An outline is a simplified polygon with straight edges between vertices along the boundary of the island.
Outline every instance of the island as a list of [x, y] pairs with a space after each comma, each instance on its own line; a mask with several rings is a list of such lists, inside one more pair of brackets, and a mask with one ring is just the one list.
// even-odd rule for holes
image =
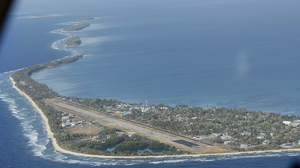
[[79, 24], [72, 26], [66, 27], [62, 29], [62, 32], [76, 32], [81, 30], [85, 28], [90, 26], [90, 24], [88, 23], [81, 23], [83, 24]]
[[106, 158], [127, 157], [143, 158], [146, 157], [195, 157], [211, 155], [220, 155], [290, 151], [300, 151], [299, 145], [300, 139], [300, 117], [293, 115], [284, 115], [259, 111], [243, 109], [225, 108], [217, 108], [213, 106], [198, 107], [194, 106], [190, 107], [184, 104], [173, 107], [160, 103], [156, 105], [146, 103], [146, 104], [127, 103], [112, 99], [70, 97], [60, 95], [44, 84], [39, 83], [30, 78], [31, 74], [43, 69], [62, 65], [74, 62], [85, 57], [84, 55], [76, 56], [36, 65], [16, 71], [10, 78], [15, 89], [25, 96], [41, 115], [44, 120], [46, 125], [46, 129], [52, 140], [53, 145], [58, 151], [75, 155]]
[[36, 14], [32, 14], [34, 15], [30, 15], [30, 17], [48, 17], [52, 15], [48, 15]]
[[21, 17], [19, 18], [34, 18], [49, 17], [54, 17], [61, 16], [63, 15], [51, 14], [32, 14], [32, 15]]
[[81, 41], [79, 37], [72, 37], [68, 39], [65, 44], [66, 47], [76, 47], [80, 45], [81, 43]]
[[94, 17], [86, 17], [88, 18], [83, 18], [77, 19], [72, 21], [72, 23], [77, 23], [83, 21], [92, 20], [96, 18]]
[[[115, 157], [119, 156], [139, 156], [176, 155], [189, 154], [189, 152], [178, 149], [173, 146], [148, 137], [142, 134], [133, 129], [129, 129], [107, 122], [111, 116], [105, 116], [101, 115], [101, 117], [107, 117], [107, 119], [103, 119], [97, 120], [97, 117], [93, 117], [84, 114], [80, 114], [74, 110], [67, 110], [58, 103], [63, 102], [63, 98], [51, 89], [49, 89], [47, 85], [39, 83], [30, 78], [30, 75], [35, 72], [43, 69], [62, 65], [74, 62], [84, 57], [82, 54], [78, 56], [70, 57], [52, 62], [49, 62], [32, 66], [15, 72], [10, 78], [13, 83], [13, 87], [26, 97], [37, 110], [40, 113], [46, 124], [46, 129], [52, 140], [53, 145], [57, 150], [62, 152], [76, 155], [95, 156], [111, 156]], [[101, 104], [103, 104], [115, 106], [121, 102], [114, 100], [108, 100], [104, 99]], [[112, 119], [110, 119], [116, 123], [121, 123], [123, 122]], [[65, 107], [69, 102], [65, 102]], [[84, 109], [87, 110], [91, 113], [90, 109]], [[146, 130], [142, 128], [137, 128], [142, 130]]]

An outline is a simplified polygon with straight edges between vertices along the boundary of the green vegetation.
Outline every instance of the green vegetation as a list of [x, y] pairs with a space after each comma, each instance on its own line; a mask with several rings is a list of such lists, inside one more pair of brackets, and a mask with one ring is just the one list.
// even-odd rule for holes
[[[286, 143], [293, 143], [293, 148], [298, 147], [298, 140], [300, 140], [300, 125], [297, 125], [298, 120], [300, 120], [300, 116], [290, 115], [284, 115], [259, 111], [255, 111], [243, 109], [234, 109], [210, 107], [188, 107], [188, 105], [177, 105], [175, 108], [171, 107], [167, 107], [166, 109], [162, 109], [163, 104], [159, 103], [156, 108], [153, 108], [146, 113], [136, 109], [132, 109], [130, 114], [122, 116], [126, 119], [132, 120], [177, 134], [192, 137], [197, 137], [203, 140], [209, 141], [213, 143], [224, 144], [225, 141], [231, 141], [233, 142], [228, 144], [230, 149], [240, 148], [240, 144], [246, 144], [250, 146], [247, 150], [254, 150], [279, 149], [281, 144]], [[297, 123], [294, 125], [287, 125], [283, 124], [283, 121], [289, 121]], [[226, 135], [228, 139], [221, 139], [221, 135]], [[263, 144], [264, 140], [269, 140], [268, 144]]]
[[82, 18], [74, 20], [71, 22], [75, 23], [83, 21], [92, 20], [96, 18], [94, 17], [89, 17], [87, 18]]
[[127, 142], [123, 142], [119, 144], [115, 147], [114, 151], [119, 152], [131, 151], [130, 152], [130, 153], [134, 151], [142, 150], [146, 149], [148, 145], [147, 142], [137, 141], [125, 141]]
[[70, 38], [66, 41], [65, 46], [69, 47], [78, 46], [81, 44], [81, 41], [79, 37], [72, 37]]
[[64, 96], [63, 98], [66, 100], [67, 100], [83, 105], [94, 109], [106, 111], [105, 107], [112, 106], [112, 107], [116, 107], [116, 105], [121, 103], [123, 102], [118, 101], [115, 99], [108, 99], [91, 98], [84, 98], [72, 97], [68, 97]]
[[[112, 112], [117, 111], [126, 111], [130, 113], [121, 116], [128, 120], [133, 120], [145, 125], [154, 127], [171, 132], [176, 134], [203, 139], [218, 144], [222, 144], [226, 141], [231, 141], [227, 144], [228, 149], [239, 151], [252, 150], [257, 150], [280, 149], [282, 144], [287, 143], [291, 143], [293, 148], [298, 147], [297, 143], [300, 138], [300, 117], [293, 115], [285, 115], [242, 109], [234, 109], [210, 107], [190, 107], [184, 104], [173, 107], [166, 106], [161, 103], [148, 109], [147, 112], [142, 112], [142, 107], [135, 108], [133, 104], [125, 104], [119, 101], [110, 99], [67, 97], [62, 97], [66, 100], [74, 102], [90, 108], [104, 112], [108, 111]], [[170, 150], [172, 154], [183, 154], [174, 147], [136, 135], [129, 136], [116, 133], [123, 131], [113, 128], [109, 128], [105, 129], [98, 134], [98, 138], [99, 142], [89, 142], [87, 134], [72, 134], [63, 131], [61, 127], [61, 113], [53, 108], [44, 104], [42, 100], [59, 97], [60, 96], [46, 85], [37, 82], [30, 78], [31, 74], [40, 70], [69, 63], [74, 62], [84, 56], [80, 55], [69, 58], [32, 66], [18, 71], [12, 75], [17, 87], [28, 95], [48, 117], [50, 127], [59, 144], [63, 147], [74, 151], [93, 154], [116, 155], [143, 155], [137, 151], [147, 148], [155, 150], [157, 149]], [[105, 149], [115, 147], [113, 152], [106, 151]], [[289, 121], [291, 124], [284, 124], [283, 121]], [[224, 139], [222, 135], [226, 135], [228, 139]], [[153, 153], [147, 153], [144, 155], [153, 155]], [[263, 142], [267, 139], [267, 144]]]
[[35, 14], [29, 16], [32, 17], [46, 17], [50, 15]]
[[[144, 155], [136, 151], [142, 150], [147, 148], [150, 143], [153, 146], [152, 140], [138, 135], [132, 135], [130, 138], [127, 134], [119, 133], [123, 131], [115, 128], [107, 128], [102, 131], [98, 134], [99, 137], [97, 141], [90, 141], [88, 134], [75, 134], [66, 132], [62, 129], [61, 124], [62, 112], [59, 111], [43, 102], [44, 99], [55, 98], [60, 96], [57, 93], [50, 89], [44, 84], [39, 83], [30, 78], [30, 75], [35, 72], [39, 71], [45, 68], [53, 67], [63, 65], [69, 63], [74, 62], [83, 57], [83, 55], [76, 56], [42, 64], [35, 65], [18, 71], [11, 76], [16, 83], [17, 87], [28, 95], [33, 100], [46, 116], [48, 119], [51, 131], [53, 132], [58, 144], [62, 147], [73, 151], [92, 154], [113, 155]], [[94, 107], [102, 107], [108, 105], [113, 106], [120, 102], [110, 99], [108, 100], [105, 99], [101, 100], [97, 98], [95, 99], [84, 98], [86, 99], [79, 98], [75, 100], [81, 101], [84, 104], [90, 105]], [[170, 148], [170, 146], [165, 144], [159, 143], [159, 145], [163, 145], [163, 149]], [[112, 148], [115, 147], [115, 150], [111, 152], [107, 151], [108, 148]], [[172, 153], [167, 154], [182, 154], [175, 151]], [[155, 155], [157, 154], [151, 153], [147, 153], [147, 155]], [[158, 149], [157, 146], [153, 148]], [[98, 140], [103, 140], [101, 142]]]
[[[224, 144], [225, 141], [231, 141], [227, 145], [229, 149], [235, 150], [236, 148], [240, 148], [240, 144], [246, 144], [252, 146], [246, 150], [253, 150], [257, 149], [261, 150], [272, 149], [279, 149], [281, 144], [289, 142], [294, 144], [293, 148], [297, 147], [298, 141], [300, 138], [300, 125], [296, 126], [287, 125], [283, 124], [283, 120], [292, 121], [300, 120], [300, 116], [290, 115], [284, 115], [272, 113], [265, 113], [261, 111], [257, 111], [242, 109], [234, 109], [210, 107], [209, 106], [201, 107], [191, 107], [183, 104], [172, 107], [166, 106], [160, 103], [154, 108], [152, 108], [146, 112], [142, 112], [142, 108], [134, 108], [133, 104], [130, 105], [119, 102], [117, 100], [95, 99], [71, 97], [65, 97], [65, 99], [88, 107], [97, 110], [104, 112], [106, 111], [116, 116], [113, 112], [120, 111], [127, 111], [127, 115], [117, 115], [128, 120], [133, 120], [145, 125], [154, 127], [177, 134], [192, 137], [197, 137], [202, 140], [209, 141], [212, 143], [220, 144]], [[265, 139], [269, 141], [267, 145], [263, 143]], [[224, 135], [229, 138], [220, 138]]]
[[99, 135], [109, 135], [116, 134], [116, 132], [120, 132], [121, 130], [114, 128], [107, 128], [109, 129], [105, 129], [104, 131], [99, 132]]
[[107, 139], [104, 143], [95, 141], [82, 141], [79, 143], [72, 143], [72, 150], [86, 147], [85, 148], [93, 149], [103, 151], [109, 148], [112, 148], [118, 144], [124, 141], [125, 139], [125, 137], [119, 136], [114, 136], [112, 137]]
[[61, 119], [62, 113], [54, 108], [44, 104], [43, 99], [52, 98], [58, 97], [59, 95], [51, 89], [49, 89], [47, 85], [39, 83], [30, 78], [31, 74], [45, 68], [57, 66], [62, 65], [69, 63], [74, 62], [83, 57], [83, 55], [76, 56], [52, 62], [48, 62], [43, 64], [34, 65], [30, 67], [20, 70], [16, 72], [11, 76], [16, 83], [17, 87], [28, 95], [37, 105], [41, 109], [48, 119], [51, 131], [55, 134], [54, 135], [60, 145], [61, 142], [78, 139], [88, 136], [84, 134], [72, 134], [64, 132], [61, 127]]
[[90, 26], [90, 24], [88, 23], [81, 23], [83, 24], [78, 24], [76, 25], [63, 28], [62, 31], [66, 32], [71, 31], [78, 31]]
[[[167, 150], [171, 152], [164, 152], [161, 154], [182, 154], [186, 152], [178, 152], [176, 148], [174, 147], [170, 147], [170, 146], [163, 143], [158, 143], [145, 137], [140, 136], [135, 134], [130, 137], [124, 134], [119, 136], [114, 134], [103, 143], [102, 142], [92, 141], [83, 141], [76, 143], [72, 143], [69, 145], [63, 145], [69, 147], [66, 147], [70, 150], [83, 153], [86, 152], [92, 154], [116, 155], [120, 156], [129, 155], [157, 155], [154, 153], [149, 153], [143, 154], [138, 150], [144, 150], [148, 148], [150, 149], [150, 145], [157, 144], [161, 146], [152, 148], [153, 149]], [[110, 148], [114, 148], [115, 149], [110, 152], [106, 150]], [[160, 147], [163, 146], [162, 148]]]
[[163, 149], [168, 150], [170, 147], [171, 146], [163, 143], [161, 143], [157, 141], [154, 141], [150, 143], [148, 147], [150, 149], [158, 150], [159, 149]]

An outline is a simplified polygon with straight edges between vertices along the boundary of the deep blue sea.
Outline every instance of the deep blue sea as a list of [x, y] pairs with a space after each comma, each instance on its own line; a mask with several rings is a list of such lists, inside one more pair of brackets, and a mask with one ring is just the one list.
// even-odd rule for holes
[[[19, 2], [12, 11], [1, 42], [0, 57], [0, 167], [91, 167], [95, 166], [110, 167], [221, 167], [287, 167], [292, 162], [300, 159], [299, 152], [250, 155], [168, 159], [99, 159], [73, 156], [60, 153], [53, 148], [50, 140], [44, 129], [42, 119], [25, 98], [13, 89], [8, 77], [18, 69], [78, 54], [90, 55], [74, 63], [41, 71], [32, 75], [35, 80], [46, 84], [61, 95], [84, 97], [110, 98], [131, 103], [137, 102], [162, 103], [172, 106], [179, 104], [187, 104], [191, 106], [209, 106], [252, 109], [285, 114], [300, 115], [300, 80], [299, 76], [300, 50], [300, 13], [298, 9], [300, 1], [290, 1], [268, 0], [264, 1], [246, 0], [242, 2], [233, 0], [212, 1], [206, 0], [182, 0], [147, 1], [129, 0], [95, 1], [97, 0], [83, 1], [75, 0], [40, 2], [32, 0], [25, 2]], [[74, 24], [70, 21], [85, 17], [98, 17], [90, 22], [91, 26], [79, 32], [61, 33], [60, 29]], [[81, 47], [71, 48], [64, 47], [64, 43], [70, 36], [79, 36], [82, 42]], [[24, 17], [35, 13], [62, 15], [55, 17], [31, 18]]]

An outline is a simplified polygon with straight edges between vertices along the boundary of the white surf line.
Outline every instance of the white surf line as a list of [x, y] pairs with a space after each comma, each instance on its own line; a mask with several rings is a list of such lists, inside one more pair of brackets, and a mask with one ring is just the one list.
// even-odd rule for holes
[[86, 110], [81, 109], [76, 107], [61, 103], [54, 103], [55, 105], [71, 110], [87, 115], [103, 120], [119, 125], [123, 127], [129, 128], [137, 131], [143, 133], [163, 139], [170, 141], [171, 141], [182, 140], [180, 139], [163, 134], [155, 131], [144, 128], [125, 122], [114, 119], [98, 114], [93, 113]]

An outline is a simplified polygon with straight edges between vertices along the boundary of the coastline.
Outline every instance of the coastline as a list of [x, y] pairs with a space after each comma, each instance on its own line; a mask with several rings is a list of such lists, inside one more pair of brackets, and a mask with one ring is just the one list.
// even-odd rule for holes
[[214, 156], [235, 155], [256, 154], [270, 153], [287, 152], [293, 152], [300, 151], [300, 147], [299, 149], [282, 149], [274, 150], [258, 151], [238, 152], [218, 153], [200, 154], [180, 155], [170, 155], [150, 156], [112, 156], [96, 155], [79, 153], [66, 150], [62, 148], [58, 145], [55, 136], [54, 138], [54, 134], [51, 130], [48, 121], [48, 119], [42, 111], [29, 96], [18, 88], [16, 86], [16, 82], [11, 78], [13, 77], [9, 77], [9, 78], [12, 83], [12, 87], [15, 89], [29, 101], [32, 106], [36, 109], [41, 116], [43, 120], [45, 123], [46, 130], [51, 139], [53, 147], [58, 151], [62, 153], [64, 153], [79, 156], [89, 157], [100, 158], [105, 158], [118, 159], [116, 158], [125, 159], [133, 159], [154, 158], [171, 158], [192, 157], [197, 157]]
[[66, 47], [79, 47], [84, 45], [63, 45]]
[[80, 32], [78, 31], [67, 31], [61, 30], [61, 32]]

